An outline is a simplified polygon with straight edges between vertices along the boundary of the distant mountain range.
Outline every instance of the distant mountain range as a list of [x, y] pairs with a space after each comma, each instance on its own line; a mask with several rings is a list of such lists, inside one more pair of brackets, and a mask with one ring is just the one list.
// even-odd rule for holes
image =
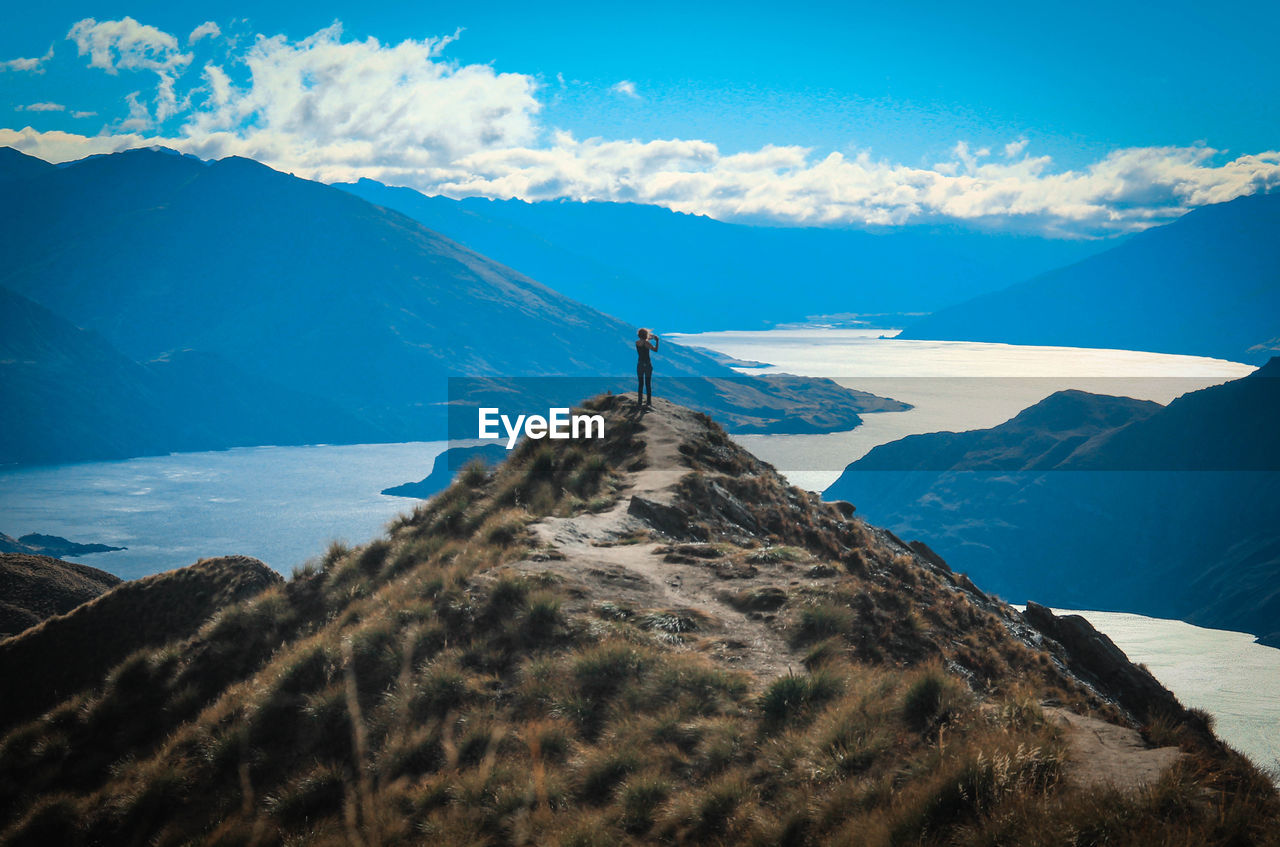
[[926, 541], [952, 564], [1012, 601], [1032, 600], [1066, 608], [1121, 609], [1250, 632], [1280, 646], [1280, 443], [1274, 423], [1280, 416], [1280, 358], [1274, 360], [1248, 377], [1184, 395], [1167, 406], [1076, 391], [1059, 392], [998, 427], [979, 431], [911, 436], [876, 448], [847, 468], [824, 496], [853, 501], [868, 518]]
[[[399, 214], [336, 189], [288, 176], [243, 158], [206, 162], [169, 151], [139, 149], [55, 167], [10, 150], [0, 157], [0, 201], [19, 211], [0, 232], [0, 297], [1, 393], [6, 437], [0, 461], [69, 461], [254, 444], [414, 440], [443, 437], [447, 377], [608, 376], [634, 374], [633, 326], [576, 302]], [[695, 350], [665, 343], [657, 357], [658, 375], [733, 378], [735, 387], [662, 381], [659, 390], [750, 428], [761, 408], [783, 408], [802, 426], [850, 429], [867, 400], [826, 382], [804, 380], [805, 386], [738, 377], [728, 366]], [[735, 415], [735, 403], [748, 403], [747, 415]]]
[[1198, 355], [1260, 363], [1280, 350], [1280, 193], [1243, 196], [1227, 203], [1199, 208], [1168, 225], [1146, 231], [1105, 252], [992, 293], [938, 311], [909, 325], [900, 337], [910, 339], [987, 341], [1021, 344], [1125, 349]]
[[1064, 240], [951, 227], [901, 226], [878, 232], [847, 229], [736, 225], [647, 205], [593, 202], [450, 199], [363, 180], [335, 186], [389, 209], [395, 209], [485, 255], [519, 269], [569, 297], [629, 321], [667, 331], [757, 329], [824, 316], [850, 321], [854, 312], [880, 327], [902, 325], [903, 313], [930, 312], [1094, 254], [1115, 243]]

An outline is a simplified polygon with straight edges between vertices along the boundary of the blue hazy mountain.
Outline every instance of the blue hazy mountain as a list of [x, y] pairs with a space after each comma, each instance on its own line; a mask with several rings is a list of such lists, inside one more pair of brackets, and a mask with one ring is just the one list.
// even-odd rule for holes
[[641, 204], [553, 201], [533, 203], [477, 198], [455, 200], [365, 180], [337, 186], [377, 204], [396, 210], [492, 258], [518, 268], [567, 296], [635, 323], [676, 331], [765, 328], [781, 323], [849, 313], [884, 315], [874, 326], [901, 326], [896, 314], [929, 312], [1098, 252], [1113, 242], [1076, 241], [939, 226], [890, 227], [882, 231], [737, 225]]
[[96, 333], [82, 330], [28, 299], [0, 287], [0, 447], [0, 463], [46, 463], [115, 458], [263, 444], [292, 444], [322, 441], [379, 441], [386, 434], [333, 404], [289, 390], [280, 385], [237, 369], [214, 354], [180, 350], [144, 364], [133, 361]]
[[853, 501], [869, 520], [882, 522], [901, 535], [923, 539], [954, 566], [1012, 601], [1032, 600], [1066, 608], [1121, 609], [1251, 632], [1280, 646], [1280, 443], [1274, 423], [1280, 415], [1280, 358], [1247, 377], [1181, 396], [1167, 406], [1076, 391], [1059, 392], [991, 430], [911, 436], [876, 448], [849, 466], [824, 496]]
[[0, 181], [17, 180], [42, 175], [56, 169], [56, 166], [37, 158], [29, 156], [9, 147], [0, 147]]
[[[21, 211], [0, 232], [0, 253], [6, 260], [0, 282], [73, 327], [85, 328], [117, 353], [83, 367], [84, 372], [146, 363], [153, 377], [170, 373], [165, 398], [186, 392], [183, 409], [203, 401], [211, 418], [236, 407], [237, 383], [248, 397], [274, 386], [296, 401], [294, 437], [264, 443], [367, 440], [402, 441], [443, 436], [447, 377], [622, 376], [619, 388], [633, 387], [635, 327], [582, 305], [401, 215], [339, 190], [290, 176], [240, 157], [208, 162], [168, 151], [139, 149], [52, 168], [29, 167], [35, 174], [0, 182], [0, 203]], [[769, 429], [759, 410], [782, 409], [802, 428], [851, 428], [860, 409], [885, 407], [880, 400], [851, 393], [828, 381], [743, 379], [711, 356], [666, 343], [657, 357], [659, 376], [736, 378], [732, 386], [660, 381], [659, 393], [717, 414], [745, 429]], [[74, 366], [13, 375], [26, 386], [21, 398], [91, 390]], [[110, 427], [99, 437], [111, 442], [74, 458], [137, 452], [155, 427], [141, 420], [137, 437]], [[216, 439], [171, 439], [196, 450], [239, 443], [264, 429], [232, 415]], [[103, 380], [121, 387], [118, 396], [136, 398], [138, 411], [155, 409], [157, 386], [123, 377]], [[48, 457], [42, 418], [17, 413], [17, 422], [31, 429], [31, 455]], [[82, 344], [66, 362], [94, 359]], [[22, 344], [40, 345], [39, 331], [27, 331]], [[17, 314], [4, 314], [0, 330], [9, 333]], [[26, 360], [17, 349], [8, 365]], [[41, 378], [57, 373], [67, 384]], [[71, 338], [64, 325], [53, 336]]]
[[1172, 223], [1137, 235], [1104, 253], [937, 312], [909, 325], [900, 337], [916, 339], [987, 341], [1026, 344], [1128, 349], [1211, 356], [1238, 361], [1263, 362], [1280, 348], [1280, 193], [1249, 196], [1195, 210]]

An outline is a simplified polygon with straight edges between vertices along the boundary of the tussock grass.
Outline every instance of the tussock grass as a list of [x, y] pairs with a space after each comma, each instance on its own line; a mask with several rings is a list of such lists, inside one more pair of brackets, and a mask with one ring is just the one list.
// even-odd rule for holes
[[[803, 671], [775, 680], [755, 680], [703, 656], [700, 619], [679, 609], [633, 609], [602, 602], [585, 615], [570, 586], [511, 574], [503, 566], [531, 552], [523, 526], [537, 515], [582, 510], [592, 498], [615, 498], [616, 470], [638, 459], [623, 418], [599, 452], [526, 443], [494, 470], [471, 474], [392, 525], [386, 537], [360, 547], [332, 546], [317, 566], [250, 599], [231, 603], [188, 635], [119, 656], [97, 682], [0, 737], [0, 843], [27, 844], [621, 844], [1264, 844], [1276, 842], [1277, 800], [1265, 778], [1206, 739], [1202, 717], [1178, 714], [1147, 732], [1179, 740], [1189, 757], [1156, 785], [1135, 795], [1075, 786], [1064, 778], [1062, 732], [1045, 720], [1038, 703], [1049, 695], [1084, 711], [1103, 712], [973, 600], [958, 580], [887, 548], [869, 528], [788, 489], [715, 433], [685, 454], [706, 475], [749, 470], [756, 478], [691, 487], [709, 498], [702, 534], [728, 556], [761, 555], [760, 565], [794, 572], [795, 584], [733, 597], [745, 609], [764, 602], [777, 615], [776, 626], [808, 651]], [[805, 582], [803, 567], [855, 560], [841, 575]], [[613, 415], [623, 404], [599, 397], [592, 408]], [[735, 518], [756, 522], [763, 536], [747, 538]], [[719, 490], [742, 499], [744, 513], [727, 507]]]

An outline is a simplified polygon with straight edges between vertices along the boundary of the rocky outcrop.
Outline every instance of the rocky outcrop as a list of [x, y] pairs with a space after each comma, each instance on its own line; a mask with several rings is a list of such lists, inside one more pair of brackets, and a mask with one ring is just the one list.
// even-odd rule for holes
[[490, 467], [503, 461], [509, 452], [505, 447], [499, 444], [490, 444], [470, 447], [453, 447], [436, 457], [429, 475], [418, 482], [411, 482], [387, 488], [380, 492], [384, 495], [426, 499], [448, 487], [460, 469], [470, 462], [478, 460]]
[[1079, 615], [1058, 616], [1044, 606], [1029, 601], [1022, 616], [1038, 631], [1062, 646], [1068, 669], [1102, 693], [1111, 698], [1140, 720], [1147, 720], [1158, 715], [1182, 713], [1182, 708], [1174, 696], [1157, 681], [1144, 667], [1135, 664], [1104, 634], [1097, 631], [1089, 622]]

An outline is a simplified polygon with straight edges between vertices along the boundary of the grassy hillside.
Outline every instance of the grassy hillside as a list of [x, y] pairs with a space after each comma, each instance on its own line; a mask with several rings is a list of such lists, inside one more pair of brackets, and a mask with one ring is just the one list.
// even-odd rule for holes
[[34, 716], [66, 696], [101, 682], [106, 672], [129, 655], [186, 636], [217, 611], [280, 581], [280, 577], [256, 559], [237, 556], [203, 560], [192, 566], [120, 584], [90, 602], [76, 606], [67, 614], [51, 617], [13, 637], [0, 641], [0, 679], [5, 680], [5, 691], [0, 703], [0, 728]]
[[[132, 656], [40, 717], [9, 729], [0, 744], [0, 841], [9, 844], [510, 844], [1275, 843], [1278, 801], [1270, 782], [1213, 738], [1202, 715], [1185, 712], [1166, 691], [1145, 702], [1074, 671], [1072, 652], [936, 558], [852, 517], [846, 504], [824, 504], [735, 446], [710, 419], [662, 401], [645, 416], [627, 398], [603, 397], [586, 405], [608, 416], [607, 439], [590, 445], [525, 443], [494, 471], [472, 466], [456, 483], [359, 548], [336, 547], [288, 581], [223, 610], [193, 633]], [[1147, 780], [1098, 781], [1073, 720], [1167, 745]], [[1104, 749], [1113, 766], [1130, 760]]]
[[120, 578], [102, 570], [45, 556], [6, 552], [0, 554], [0, 639], [17, 633], [49, 617], [68, 612], [76, 606], [93, 599], [120, 583]]

